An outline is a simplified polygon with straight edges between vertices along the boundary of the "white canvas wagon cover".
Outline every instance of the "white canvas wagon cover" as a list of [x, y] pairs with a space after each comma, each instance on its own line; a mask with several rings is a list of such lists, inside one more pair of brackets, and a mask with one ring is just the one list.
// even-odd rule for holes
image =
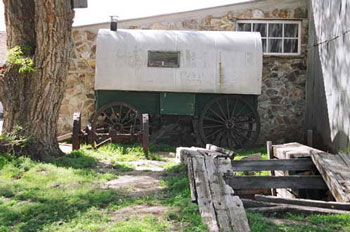
[[[261, 93], [262, 61], [262, 47], [260, 34], [252, 32], [197, 31], [174, 31], [152, 30], [124, 30], [112, 31], [103, 29], [98, 32], [97, 44], [95, 90], [153, 91], [168, 92], [213, 93], [236, 94], [252, 94], [256, 95]], [[149, 58], [151, 52], [171, 52], [178, 55], [178, 67], [150, 67]]]

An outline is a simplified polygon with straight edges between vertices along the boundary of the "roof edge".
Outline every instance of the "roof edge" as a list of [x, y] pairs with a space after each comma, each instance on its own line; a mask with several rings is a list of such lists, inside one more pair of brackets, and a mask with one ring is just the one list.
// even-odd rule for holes
[[[268, 0], [244, 0], [244, 1], [236, 3], [228, 4], [217, 6], [204, 8], [200, 8], [198, 9], [185, 11], [170, 13], [161, 14], [157, 15], [147, 16], [143, 17], [126, 19], [118, 21], [122, 23], [136, 20], [142, 20], [149, 19], [166, 16], [171, 16], [186, 13], [193, 13], [205, 10], [209, 10], [214, 9], [224, 8], [230, 6], [241, 5], [251, 3], [267, 1]], [[109, 21], [105, 21], [107, 22], [94, 23], [90, 24], [86, 24], [82, 25], [74, 26], [74, 28], [78, 28], [90, 26], [94, 26], [106, 24], [109, 24]]]

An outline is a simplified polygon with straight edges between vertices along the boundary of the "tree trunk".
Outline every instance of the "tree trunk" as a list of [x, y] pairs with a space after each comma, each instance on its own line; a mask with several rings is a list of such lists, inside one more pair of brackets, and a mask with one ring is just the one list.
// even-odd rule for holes
[[66, 79], [71, 52], [72, 45], [71, 32], [74, 13], [72, 9], [70, 0], [3, 0], [5, 8], [5, 18], [7, 27], [7, 46], [10, 49], [16, 46], [29, 46], [33, 48], [35, 73], [19, 73], [19, 66], [7, 62], [3, 73], [0, 73], [0, 99], [4, 107], [4, 123], [3, 128], [5, 133], [13, 132], [18, 125], [23, 129], [19, 131], [20, 135], [33, 138], [33, 142], [31, 142], [25, 150], [32, 158], [39, 159], [46, 159], [62, 155], [57, 142], [56, 137], [58, 114], [61, 103], [64, 95], [66, 84]]

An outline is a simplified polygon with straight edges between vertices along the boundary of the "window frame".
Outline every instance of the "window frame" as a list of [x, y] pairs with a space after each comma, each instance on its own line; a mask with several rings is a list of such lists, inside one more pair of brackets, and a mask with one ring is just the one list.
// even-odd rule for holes
[[[179, 51], [169, 51], [153, 50], [148, 50], [147, 65], [147, 67], [156, 68], [179, 68], [180, 66], [180, 58], [181, 52]], [[157, 65], [153, 65], [151, 64], [150, 55], [152, 53], [168, 53], [177, 54], [177, 65], [163, 65], [165, 66]]]
[[[265, 23], [267, 26], [266, 33], [266, 37], [262, 37], [262, 39], [266, 39], [266, 49], [268, 52], [268, 40], [271, 39], [282, 39], [282, 45], [285, 39], [298, 39], [298, 52], [296, 53], [283, 53], [285, 52], [279, 53], [263, 52], [264, 55], [271, 56], [300, 56], [301, 54], [301, 23], [303, 23], [299, 20], [253, 20], [245, 19], [239, 20], [239, 18], [236, 22], [236, 31], [238, 31], [238, 24], [241, 23], [250, 23], [251, 25], [251, 32], [253, 32], [253, 24], [256, 23]], [[285, 37], [284, 34], [284, 25], [287, 24], [297, 24], [298, 26], [298, 37]], [[269, 24], [282, 24], [282, 37], [269, 37]], [[282, 46], [282, 50], [284, 50], [284, 45], [283, 45]]]

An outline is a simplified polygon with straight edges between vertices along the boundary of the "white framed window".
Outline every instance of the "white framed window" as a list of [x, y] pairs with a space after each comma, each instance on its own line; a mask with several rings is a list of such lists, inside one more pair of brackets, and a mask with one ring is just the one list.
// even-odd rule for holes
[[262, 39], [263, 51], [264, 55], [300, 55], [301, 45], [301, 21], [293, 21], [271, 20], [237, 20], [237, 31], [245, 31], [260, 32]]

